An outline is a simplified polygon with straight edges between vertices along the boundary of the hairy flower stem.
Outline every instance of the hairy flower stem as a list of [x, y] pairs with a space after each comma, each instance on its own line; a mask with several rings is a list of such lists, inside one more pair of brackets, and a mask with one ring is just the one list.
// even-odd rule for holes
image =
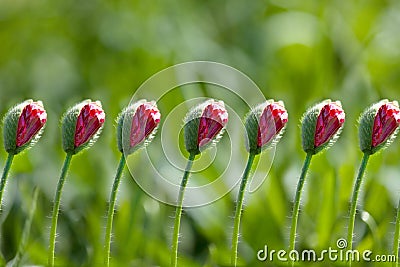
[[21, 263], [22, 256], [26, 250], [27, 243], [29, 238], [32, 223], [34, 215], [36, 210], [38, 197], [39, 195], [39, 188], [35, 185], [33, 192], [33, 196], [27, 220], [25, 222], [23, 231], [20, 243], [15, 257], [11, 266], [16, 267], [20, 266], [20, 261]]
[[391, 265], [394, 267], [399, 266], [399, 246], [400, 228], [400, 199], [399, 202], [397, 209], [397, 213], [395, 229], [394, 237], [393, 250], [393, 255], [395, 255], [396, 259], [394, 263]]
[[[1, 215], [2, 207], [2, 198], [8, 175], [9, 171], [10, 171], [14, 155], [13, 153], [9, 153], [4, 167], [2, 176], [0, 182], [0, 213]], [[5, 260], [3, 255], [0, 250], [0, 264], [1, 264], [6, 261]], [[0, 238], [1, 236], [1, 228], [0, 230]]]
[[235, 214], [234, 221], [234, 227], [232, 236], [231, 259], [231, 263], [233, 266], [237, 266], [238, 244], [239, 239], [240, 223], [242, 214], [242, 210], [244, 198], [246, 187], [248, 181], [248, 177], [250, 173], [256, 154], [254, 153], [249, 153], [249, 155], [247, 163], [241, 182], [240, 187], [237, 198]]
[[121, 179], [121, 178], [126, 161], [124, 154], [122, 154], [121, 157], [115, 177], [112, 188], [109, 201], [109, 205], [107, 219], [106, 230], [105, 239], [104, 256], [104, 260], [105, 266], [109, 267], [110, 261], [110, 255], [111, 237], [115, 206], [117, 191], [118, 193], [118, 189]]
[[14, 154], [13, 153], [9, 153], [4, 167], [3, 172], [0, 183], [0, 211], [1, 213], [2, 198], [4, 190], [6, 183], [7, 177], [11, 167], [14, 156]]
[[[368, 162], [370, 155], [369, 153], [364, 153], [363, 157], [356, 180], [354, 186], [352, 195], [350, 211], [350, 215], [348, 229], [347, 240], [348, 250], [352, 250], [353, 246], [353, 237], [355, 220], [358, 197], [363, 178]], [[350, 267], [352, 263], [351, 258], [350, 258], [348, 262], [348, 266]]]
[[51, 225], [49, 245], [48, 264], [49, 267], [53, 267], [54, 266], [55, 258], [55, 242], [56, 238], [57, 224], [59, 212], [60, 202], [62, 191], [62, 190], [67, 172], [70, 165], [73, 154], [71, 153], [67, 153], [62, 169], [60, 177], [58, 182], [55, 196], [54, 201], [54, 205], [52, 215], [52, 220]]
[[[291, 225], [290, 238], [289, 248], [289, 252], [295, 249], [295, 247], [297, 228], [298, 220], [300, 207], [300, 203], [301, 195], [305, 180], [307, 172], [309, 168], [313, 154], [311, 153], [307, 153], [306, 160], [305, 158], [302, 170], [297, 187], [294, 202]], [[294, 266], [294, 261], [289, 261], [290, 266]]]
[[186, 168], [181, 183], [178, 197], [175, 215], [174, 223], [174, 227], [172, 241], [171, 266], [170, 264], [171, 267], [175, 267], [177, 266], [178, 258], [178, 243], [180, 226], [182, 211], [182, 207], [184, 196], [185, 189], [187, 184], [191, 168], [192, 168], [193, 162], [195, 157], [195, 153], [191, 153], [189, 156]]

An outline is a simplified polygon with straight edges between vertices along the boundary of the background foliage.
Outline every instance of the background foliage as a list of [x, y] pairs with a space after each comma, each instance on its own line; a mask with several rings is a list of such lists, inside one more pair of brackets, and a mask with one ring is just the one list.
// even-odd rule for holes
[[[33, 185], [39, 185], [41, 193], [24, 262], [38, 265], [46, 263], [51, 204], [64, 154], [61, 149], [59, 118], [69, 106], [86, 98], [101, 100], [108, 117], [104, 132], [94, 147], [74, 158], [62, 198], [62, 210], [58, 226], [57, 261], [60, 266], [99, 266], [101, 262], [107, 199], [119, 156], [116, 146], [114, 120], [121, 109], [126, 106], [138, 86], [153, 74], [176, 63], [195, 60], [209, 60], [224, 63], [242, 71], [255, 81], [267, 98], [283, 100], [289, 112], [289, 123], [285, 134], [277, 148], [274, 164], [263, 186], [247, 200], [243, 219], [240, 252], [241, 261], [248, 266], [268, 266], [273, 264], [256, 262], [256, 252], [267, 244], [272, 249], [286, 249], [288, 242], [290, 208], [304, 155], [301, 149], [299, 120], [307, 107], [325, 98], [340, 99], [347, 113], [347, 121], [341, 138], [331, 150], [313, 159], [304, 194], [299, 224], [298, 249], [335, 247], [337, 238], [345, 236], [350, 195], [354, 178], [361, 156], [358, 146], [357, 117], [366, 106], [383, 98], [399, 100], [400, 68], [400, 2], [395, 0], [307, 1], [282, 0], [162, 1], [78, 1], [74, 0], [54, 1], [0, 0], [0, 114], [4, 114], [11, 106], [28, 98], [42, 99], [48, 112], [48, 122], [43, 137], [33, 149], [15, 158], [5, 197], [5, 209], [2, 215], [2, 252], [9, 261], [14, 256], [31, 200]], [[126, 170], [119, 196], [112, 248], [113, 266], [168, 266], [173, 207], [157, 202], [141, 191]], [[400, 188], [399, 144], [398, 139], [388, 150], [371, 159], [361, 197], [364, 212], [356, 220], [356, 241], [358, 249], [371, 249], [375, 253], [390, 254], [394, 228], [393, 224]], [[233, 192], [209, 206], [187, 210], [183, 219], [180, 258], [182, 266], [228, 266], [234, 196]], [[0, 154], [0, 165], [4, 164], [6, 155], [3, 150]], [[171, 100], [169, 110], [178, 104]], [[180, 95], [180, 100], [185, 101], [185, 95]]]

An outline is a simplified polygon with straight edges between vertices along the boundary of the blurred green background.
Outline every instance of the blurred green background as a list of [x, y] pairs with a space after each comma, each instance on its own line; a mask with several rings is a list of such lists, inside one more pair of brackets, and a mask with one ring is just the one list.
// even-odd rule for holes
[[[395, 0], [308, 1], [280, 0], [266, 1], [212, 0], [198, 1], [100, 1], [0, 0], [0, 115], [4, 115], [8, 108], [28, 98], [43, 101], [48, 113], [48, 121], [43, 137], [37, 145], [27, 152], [15, 158], [7, 186], [4, 204], [1, 247], [5, 257], [10, 260], [14, 257], [31, 201], [33, 185], [38, 185], [41, 191], [27, 250], [23, 260], [25, 264], [44, 265], [46, 261], [52, 201], [64, 155], [61, 149], [59, 118], [68, 107], [86, 98], [101, 100], [108, 117], [103, 133], [93, 148], [74, 157], [63, 193], [56, 252], [58, 266], [101, 266], [105, 219], [108, 197], [119, 156], [116, 146], [114, 120], [121, 109], [128, 104], [135, 90], [149, 77], [162, 69], [181, 62], [197, 60], [217, 61], [237, 68], [254, 80], [266, 97], [284, 101], [289, 113], [289, 122], [284, 136], [278, 145], [273, 166], [267, 179], [258, 191], [248, 197], [242, 222], [242, 234], [239, 248], [240, 262], [245, 266], [277, 266], [285, 264], [256, 261], [256, 253], [266, 245], [271, 249], [284, 249], [288, 247], [289, 219], [294, 191], [305, 154], [301, 149], [299, 120], [307, 107], [326, 98], [341, 100], [347, 115], [345, 128], [337, 144], [327, 152], [313, 159], [303, 196], [298, 232], [298, 248], [321, 250], [330, 246], [336, 248], [336, 240], [346, 235], [349, 201], [354, 177], [361, 158], [357, 135], [357, 117], [366, 106], [383, 98], [400, 99], [400, 2]], [[127, 170], [119, 191], [112, 249], [112, 266], [168, 266], [174, 208], [154, 200], [141, 191]], [[356, 247], [362, 250], [369, 249], [375, 254], [391, 254], [394, 221], [400, 186], [399, 145], [398, 140], [386, 151], [371, 158], [360, 199], [363, 211], [356, 221]], [[181, 266], [228, 266], [235, 192], [210, 205], [187, 210], [183, 216], [179, 257]], [[164, 108], [170, 109], [186, 99], [183, 94]], [[6, 154], [3, 149], [0, 154], [0, 166], [4, 165]], [[360, 263], [353, 266], [381, 266], [385, 264]], [[334, 265], [328, 262], [316, 266]]]

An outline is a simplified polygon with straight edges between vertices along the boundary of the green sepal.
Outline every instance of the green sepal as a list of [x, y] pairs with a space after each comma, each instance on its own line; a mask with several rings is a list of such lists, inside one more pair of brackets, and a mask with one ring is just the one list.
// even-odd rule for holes
[[262, 148], [258, 146], [258, 135], [259, 119], [262, 113], [262, 109], [258, 109], [257, 107], [253, 109], [246, 115], [245, 119], [246, 139], [246, 148], [248, 152], [257, 155], [261, 153]]
[[184, 120], [184, 141], [186, 150], [191, 154], [197, 155], [200, 154], [199, 146], [198, 145], [198, 132], [199, 128], [200, 118], [202, 114], [202, 110], [199, 105], [198, 107], [196, 107], [190, 111], [188, 113]]

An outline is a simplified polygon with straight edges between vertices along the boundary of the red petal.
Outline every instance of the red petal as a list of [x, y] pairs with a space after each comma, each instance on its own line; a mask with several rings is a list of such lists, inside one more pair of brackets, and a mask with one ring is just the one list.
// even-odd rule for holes
[[397, 106], [390, 103], [386, 103], [381, 106], [378, 111], [375, 117], [374, 121], [372, 137], [372, 147], [376, 147], [386, 141], [394, 132], [399, 126], [400, 122], [400, 110]]
[[324, 106], [321, 110], [319, 115], [318, 115], [315, 132], [314, 145], [315, 147], [319, 147], [329, 141], [337, 132], [342, 126], [345, 120], [345, 114], [343, 110], [340, 106], [335, 103], [329, 103]]
[[280, 102], [275, 102], [267, 105], [264, 109], [261, 115], [259, 120], [258, 135], [258, 146], [260, 147], [264, 146], [270, 142], [282, 129], [288, 121], [288, 114], [285, 108], [278, 103]]
[[92, 138], [104, 123], [105, 119], [105, 114], [101, 107], [94, 102], [92, 102], [83, 106], [78, 116], [76, 124], [75, 133], [75, 140], [74, 142], [76, 148], [87, 142]]
[[159, 111], [155, 105], [151, 102], [147, 102], [138, 106], [134, 115], [133, 114], [132, 122], [130, 138], [130, 146], [133, 147], [139, 144], [143, 141], [149, 136], [159, 123], [161, 115]]
[[43, 107], [37, 102], [32, 102], [24, 107], [19, 118], [17, 130], [16, 143], [16, 147], [20, 147], [31, 141], [36, 134], [40, 131], [45, 124], [47, 120], [47, 114]]
[[224, 103], [213, 101], [204, 108], [202, 114], [200, 118], [198, 133], [198, 143], [197, 141], [199, 147], [203, 146], [207, 144], [218, 135], [218, 134], [227, 123], [228, 121], [228, 114], [223, 104]]

